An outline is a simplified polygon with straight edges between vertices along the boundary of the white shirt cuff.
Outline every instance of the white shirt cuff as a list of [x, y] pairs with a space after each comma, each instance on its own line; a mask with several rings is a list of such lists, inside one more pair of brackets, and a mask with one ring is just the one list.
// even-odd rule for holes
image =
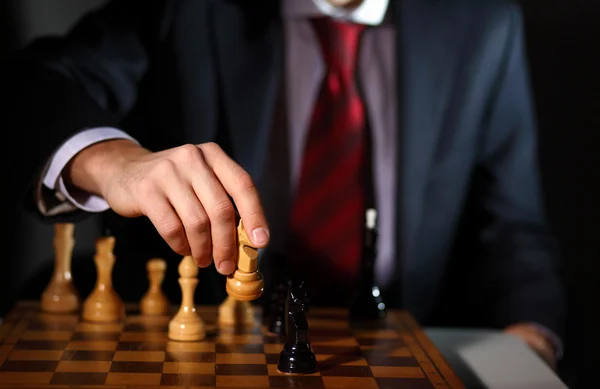
[[53, 214], [60, 213], [59, 209], [65, 211], [74, 210], [73, 206], [77, 209], [93, 213], [103, 212], [110, 208], [108, 204], [102, 197], [82, 191], [70, 190], [67, 189], [62, 177], [62, 173], [66, 165], [80, 152], [84, 149], [96, 143], [114, 139], [128, 139], [137, 143], [137, 141], [124, 132], [115, 128], [107, 127], [100, 127], [82, 131], [70, 138], [56, 150], [45, 172], [41, 183], [46, 187], [54, 192], [59, 201], [71, 203], [70, 207], [64, 205], [55, 207], [54, 212], [46, 206], [43, 206], [44, 200], [41, 196], [42, 191], [38, 189], [38, 203], [43, 214]]

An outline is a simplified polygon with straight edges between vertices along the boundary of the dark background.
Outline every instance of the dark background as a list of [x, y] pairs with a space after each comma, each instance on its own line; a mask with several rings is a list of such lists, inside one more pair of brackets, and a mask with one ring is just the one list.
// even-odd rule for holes
[[[600, 128], [600, 1], [540, 1], [520, 0], [525, 19], [530, 65], [538, 116], [543, 179], [549, 217], [561, 244], [570, 300], [569, 331], [565, 340], [566, 352], [560, 367], [560, 375], [570, 388], [590, 388], [593, 373], [600, 364], [600, 320], [592, 318], [589, 307], [599, 307], [596, 299], [600, 298], [598, 236], [596, 226], [599, 194], [597, 189], [600, 163], [597, 132]], [[4, 176], [0, 200], [3, 205], [0, 216], [5, 228], [1, 236], [0, 283], [0, 312], [5, 312], [19, 295], [26, 295], [33, 279], [47, 282], [47, 270], [52, 266], [52, 227], [42, 224], [20, 209], [18, 197], [26, 182], [18, 173], [18, 159], [27, 157], [26, 143], [14, 148], [9, 128], [0, 128], [5, 139], [2, 163]], [[38, 36], [64, 33], [84, 11], [102, 4], [105, 0], [2, 0], [0, 4], [0, 60]], [[93, 242], [99, 231], [97, 220], [92, 217], [77, 226], [74, 271], [82, 261], [90, 261], [94, 249]], [[84, 294], [91, 285], [77, 285]]]

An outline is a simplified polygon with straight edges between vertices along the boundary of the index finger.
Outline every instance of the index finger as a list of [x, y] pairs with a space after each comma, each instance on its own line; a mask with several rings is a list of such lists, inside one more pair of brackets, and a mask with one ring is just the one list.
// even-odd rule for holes
[[270, 236], [268, 225], [260, 199], [258, 191], [250, 175], [239, 165], [232, 159], [215, 143], [205, 143], [198, 146], [201, 151], [208, 166], [212, 169], [216, 176], [235, 203], [246, 230], [249, 234], [249, 238], [255, 247], [260, 248], [264, 247], [268, 244]]

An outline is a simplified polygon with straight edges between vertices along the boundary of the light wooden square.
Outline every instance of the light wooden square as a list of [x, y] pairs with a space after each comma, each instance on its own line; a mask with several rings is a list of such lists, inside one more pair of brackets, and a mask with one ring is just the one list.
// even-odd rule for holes
[[216, 363], [221, 364], [266, 364], [266, 358], [265, 354], [240, 353], [236, 353], [226, 354], [216, 353]]
[[375, 379], [370, 377], [343, 377], [323, 376], [322, 379], [325, 387], [328, 388], [358, 389], [378, 389], [379, 387]]
[[165, 352], [161, 351], [116, 351], [113, 360], [116, 361], [146, 362], [163, 362], [165, 359]]
[[320, 340], [316, 338], [311, 339], [311, 344], [321, 346], [358, 346], [359, 344], [355, 338], [351, 337], [346, 337], [342, 338], [325, 338], [324, 340]]
[[216, 376], [216, 387], [223, 387], [238, 388], [242, 387], [247, 388], [269, 388], [269, 376]]
[[148, 385], [152, 385], [156, 386], [160, 385], [161, 379], [161, 373], [108, 373], [105, 384], [108, 385], [137, 385], [141, 386]]
[[[277, 364], [269, 364], [267, 367], [269, 376], [296, 376], [296, 374], [290, 375], [292, 374], [280, 372], [277, 368]], [[309, 374], [303, 374], [300, 376], [321, 376], [320, 372], [317, 371], [317, 372]]]
[[64, 350], [13, 350], [10, 354], [8, 360], [34, 361], [38, 360], [51, 361], [57, 361], [61, 359]]
[[163, 373], [166, 374], [215, 374], [215, 363], [191, 362], [165, 362], [163, 366]]
[[49, 384], [53, 374], [52, 372], [16, 372], [0, 371], [0, 382], [4, 384], [23, 384], [36, 385]]

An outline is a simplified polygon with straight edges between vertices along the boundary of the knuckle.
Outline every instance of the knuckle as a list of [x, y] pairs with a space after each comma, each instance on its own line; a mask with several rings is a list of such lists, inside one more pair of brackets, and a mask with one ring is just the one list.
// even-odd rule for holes
[[204, 267], [208, 266], [212, 261], [212, 255], [209, 240], [203, 239], [195, 243], [191, 250], [194, 258], [199, 266]]
[[176, 241], [184, 243], [184, 239], [181, 239], [185, 236], [183, 227], [180, 222], [168, 221], [167, 222], [163, 222], [160, 228], [161, 235], [168, 241]]
[[180, 146], [177, 151], [177, 155], [179, 159], [183, 162], [192, 162], [198, 159], [200, 151], [195, 145], [191, 144], [186, 144], [181, 146]]
[[210, 226], [209, 220], [208, 219], [205, 215], [197, 214], [189, 219], [186, 224], [192, 229], [195, 231], [208, 231]]
[[174, 162], [168, 159], [163, 159], [155, 165], [154, 169], [154, 173], [160, 177], [168, 176], [171, 175], [175, 174], [176, 170], [176, 166]]
[[215, 205], [213, 209], [213, 214], [216, 219], [222, 222], [233, 222], [235, 219], [235, 213], [233, 205], [230, 200], [223, 200]]
[[230, 259], [234, 257], [235, 256], [235, 252], [236, 246], [232, 243], [230, 244], [222, 244], [218, 246], [215, 247], [215, 257], [224, 260]]
[[239, 173], [236, 179], [236, 182], [239, 188], [244, 192], [248, 192], [252, 190], [254, 190], [255, 186], [254, 182], [252, 178], [248, 172], [244, 171], [240, 173]]
[[144, 177], [138, 180], [137, 185], [137, 191], [141, 196], [146, 197], [151, 195], [155, 193], [157, 189], [157, 185], [156, 185], [155, 181], [147, 176]]
[[202, 148], [208, 151], [212, 152], [221, 150], [221, 148], [217, 143], [213, 142], [207, 142], [202, 144]]

